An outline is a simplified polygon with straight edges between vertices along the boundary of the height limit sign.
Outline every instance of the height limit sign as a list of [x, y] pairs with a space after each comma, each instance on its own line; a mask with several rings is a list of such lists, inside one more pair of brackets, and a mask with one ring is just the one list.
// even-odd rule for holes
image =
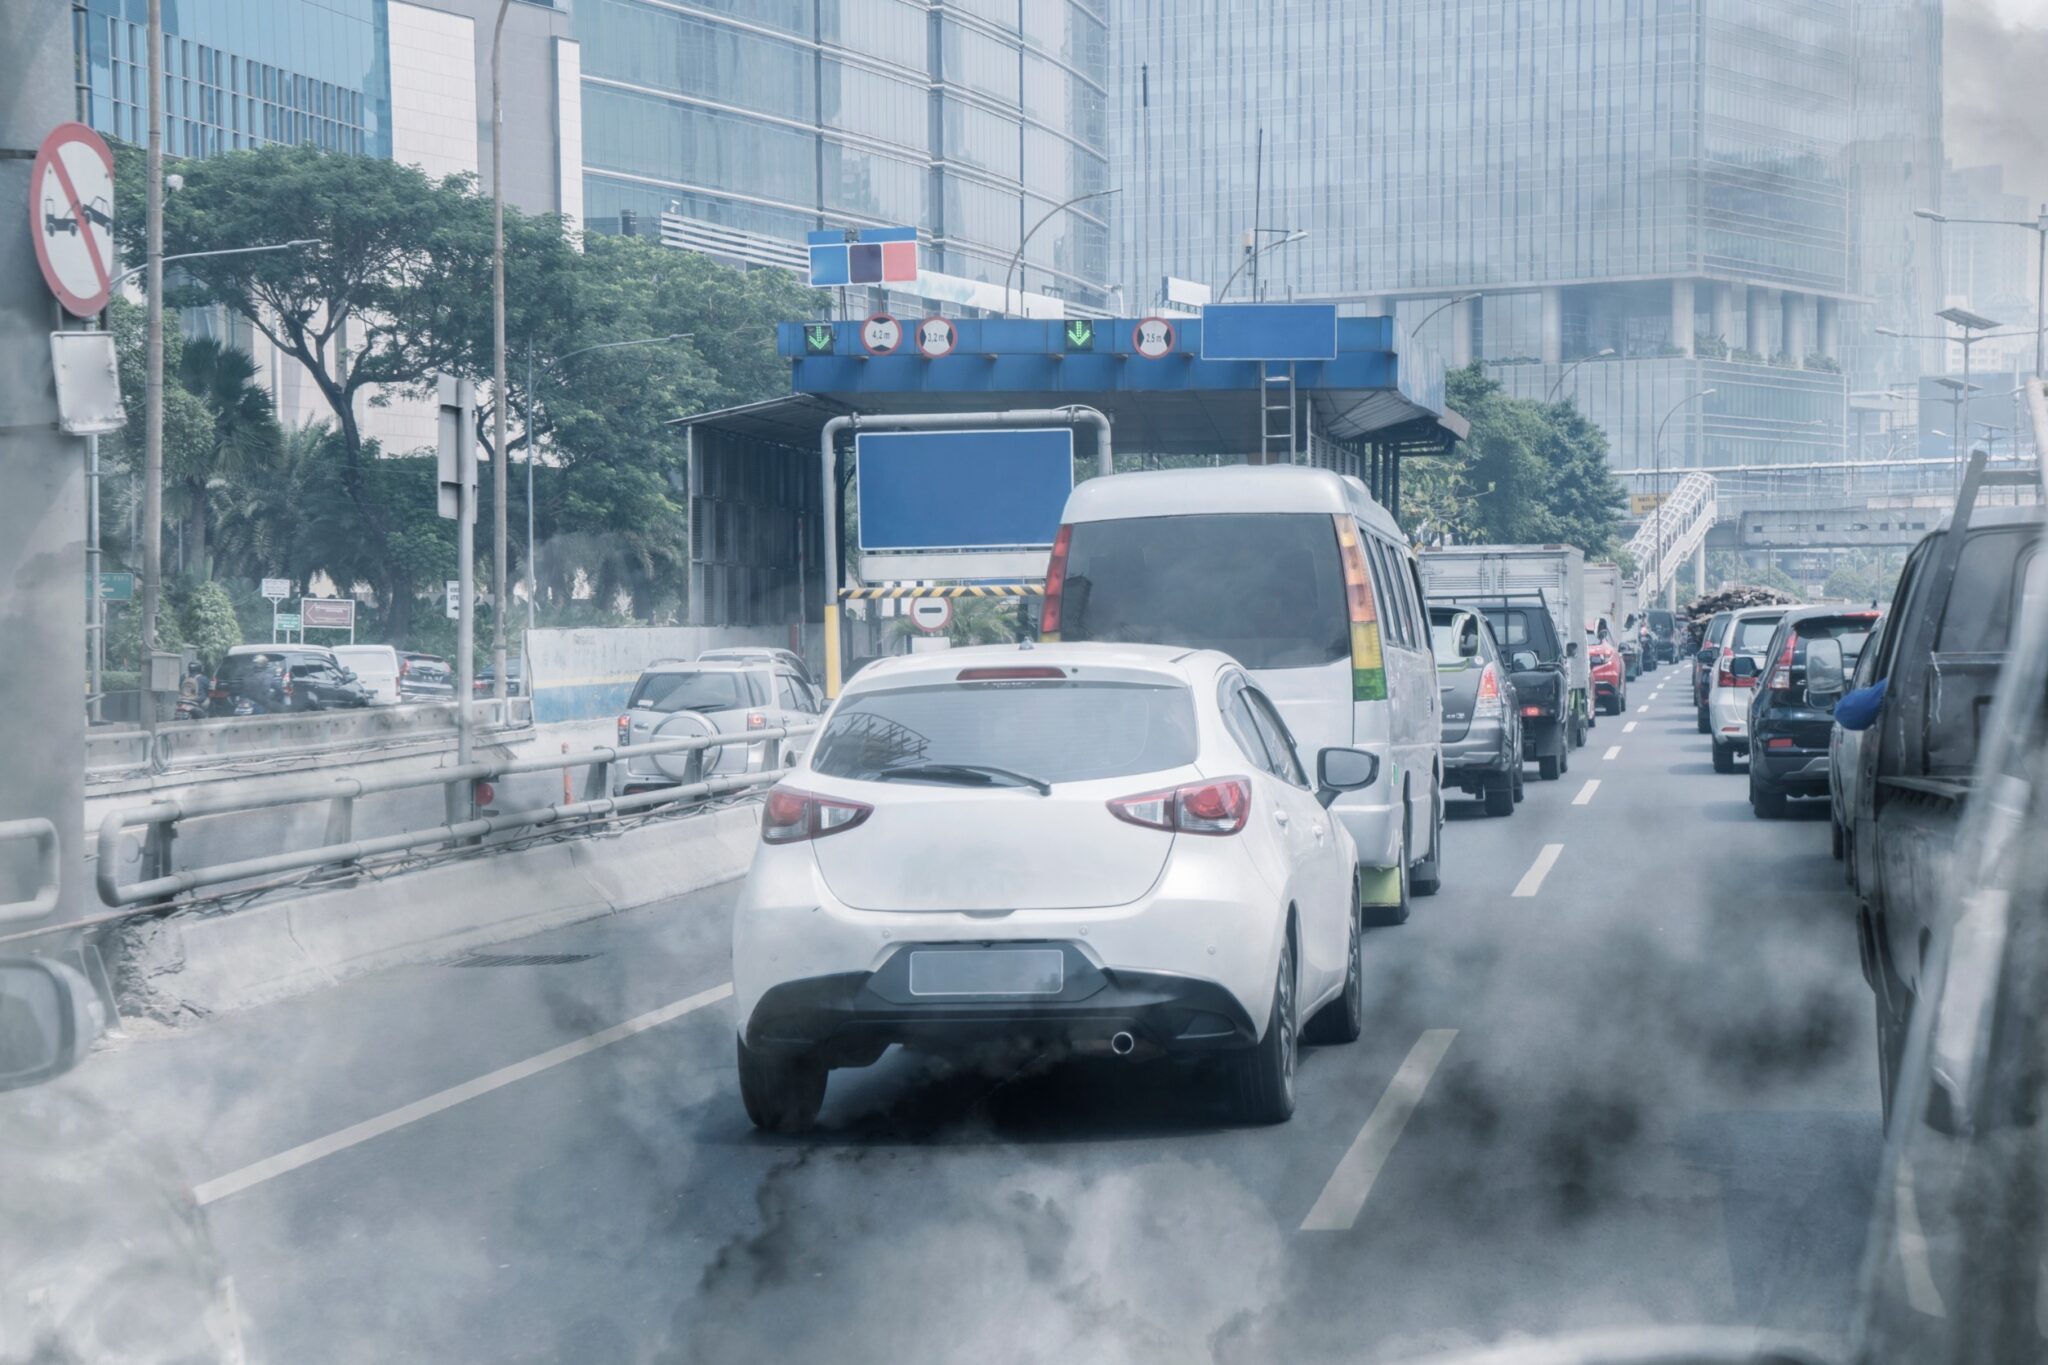
[[93, 130], [78, 122], [60, 124], [44, 139], [35, 156], [30, 177], [29, 209], [36, 256], [47, 284], [64, 308], [74, 316], [89, 317], [101, 312], [108, 302], [113, 280], [113, 158], [105, 142]]

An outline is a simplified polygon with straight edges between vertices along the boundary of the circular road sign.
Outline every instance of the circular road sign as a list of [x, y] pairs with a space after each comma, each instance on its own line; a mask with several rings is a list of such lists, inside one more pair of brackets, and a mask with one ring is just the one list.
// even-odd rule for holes
[[934, 316], [924, 319], [918, 326], [915, 333], [916, 348], [927, 358], [932, 359], [944, 358], [955, 349], [958, 339], [957, 329], [949, 319]]
[[1138, 321], [1133, 328], [1132, 339], [1133, 349], [1140, 355], [1150, 359], [1161, 359], [1173, 352], [1176, 339], [1175, 328], [1165, 319], [1148, 317]]
[[878, 313], [867, 318], [862, 324], [861, 337], [864, 347], [871, 355], [882, 356], [891, 354], [899, 348], [903, 337], [903, 328], [899, 320], [885, 313]]
[[29, 208], [36, 257], [49, 288], [67, 311], [80, 318], [95, 315], [107, 305], [113, 279], [113, 159], [106, 144], [97, 133], [79, 122], [59, 124], [43, 141], [34, 158], [30, 179]]
[[954, 613], [954, 604], [949, 598], [916, 598], [909, 601], [909, 613], [912, 623], [920, 630], [928, 634], [937, 634], [945, 631], [951, 623]]

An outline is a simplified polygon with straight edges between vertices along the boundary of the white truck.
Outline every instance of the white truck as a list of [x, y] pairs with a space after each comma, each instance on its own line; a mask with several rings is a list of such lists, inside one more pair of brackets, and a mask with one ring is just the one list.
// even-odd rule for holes
[[[1493, 625], [1501, 647], [1514, 666], [1518, 692], [1538, 694], [1544, 691], [1537, 673], [1552, 672], [1562, 686], [1554, 714], [1536, 719], [1554, 723], [1559, 759], [1564, 760], [1570, 748], [1582, 747], [1592, 723], [1590, 671], [1584, 633], [1589, 616], [1584, 554], [1578, 548], [1561, 544], [1454, 546], [1424, 551], [1419, 557], [1425, 589], [1432, 601], [1448, 600], [1479, 610]], [[1552, 641], [1527, 629], [1526, 614], [1539, 604], [1551, 624]], [[1540, 741], [1527, 746], [1539, 760], [1546, 745]], [[1525, 699], [1525, 731], [1538, 727], [1528, 716]]]

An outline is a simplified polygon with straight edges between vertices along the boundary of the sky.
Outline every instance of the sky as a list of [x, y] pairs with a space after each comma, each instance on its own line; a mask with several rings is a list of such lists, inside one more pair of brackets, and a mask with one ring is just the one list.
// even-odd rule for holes
[[1948, 158], [1958, 166], [2003, 163], [2007, 188], [2041, 202], [2048, 199], [2048, 122], [2039, 103], [2040, 84], [2048, 68], [2048, 0], [1947, 0], [1944, 60], [1946, 145]]

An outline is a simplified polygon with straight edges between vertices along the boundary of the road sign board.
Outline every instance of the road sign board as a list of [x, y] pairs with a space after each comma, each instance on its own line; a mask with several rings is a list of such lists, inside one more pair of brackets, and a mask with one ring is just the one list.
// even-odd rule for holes
[[957, 329], [951, 321], [942, 317], [929, 317], [919, 323], [916, 329], [915, 339], [918, 350], [928, 359], [939, 359], [951, 354], [958, 342]]
[[103, 138], [82, 123], [67, 122], [50, 131], [39, 147], [31, 169], [29, 203], [36, 256], [48, 287], [67, 311], [78, 317], [94, 316], [105, 307], [111, 292], [115, 257], [113, 247], [113, 158]]
[[1635, 493], [1630, 495], [1630, 509], [1632, 514], [1637, 516], [1646, 515], [1661, 505], [1663, 495]]
[[825, 287], [915, 282], [919, 273], [916, 227], [863, 228], [850, 239], [843, 230], [832, 228], [808, 233], [809, 282], [812, 287]]
[[461, 609], [460, 591], [461, 584], [459, 579], [445, 580], [445, 614], [448, 620], [460, 619]]
[[307, 598], [302, 598], [300, 616], [307, 628], [336, 629], [353, 629], [356, 603], [353, 598]]
[[911, 600], [907, 603], [911, 621], [916, 628], [929, 634], [942, 633], [950, 625], [954, 614], [953, 601], [945, 598], [920, 598]]
[[1211, 304], [1204, 310], [1200, 352], [1205, 360], [1329, 361], [1337, 356], [1337, 314], [1334, 304]]
[[1093, 320], [1086, 319], [1070, 319], [1065, 322], [1063, 332], [1064, 349], [1068, 352], [1089, 352], [1094, 350], [1095, 344], [1096, 326]]
[[126, 602], [134, 600], [136, 584], [136, 575], [129, 572], [101, 572], [99, 576], [99, 598], [104, 601]]
[[1065, 427], [946, 431], [862, 432], [855, 437], [860, 548], [864, 554], [1050, 548], [1073, 483], [1073, 431]]
[[288, 578], [265, 578], [260, 581], [261, 596], [268, 600], [279, 601], [289, 598], [292, 593], [292, 581]]
[[830, 323], [810, 323], [803, 326], [804, 353], [808, 356], [823, 356], [833, 354], [835, 349], [835, 330]]
[[898, 319], [885, 313], [878, 313], [867, 318], [862, 325], [861, 337], [864, 348], [873, 356], [885, 356], [891, 354], [899, 348], [903, 337], [903, 327]]
[[1150, 359], [1162, 359], [1174, 350], [1176, 334], [1172, 325], [1164, 319], [1149, 317], [1138, 321], [1132, 330], [1132, 348], [1140, 355]]
[[273, 620], [274, 633], [281, 632], [294, 632], [302, 629], [302, 619], [299, 613], [275, 613]]

